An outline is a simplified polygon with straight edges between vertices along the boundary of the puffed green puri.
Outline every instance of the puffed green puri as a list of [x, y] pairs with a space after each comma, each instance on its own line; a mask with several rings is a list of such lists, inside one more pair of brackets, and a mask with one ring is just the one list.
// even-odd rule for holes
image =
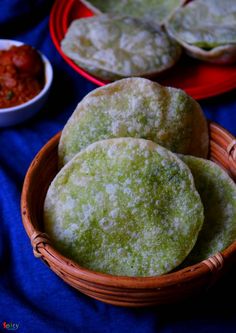
[[184, 4], [186, 0], [133, 0], [129, 1], [125, 0], [105, 0], [81, 0], [84, 4], [97, 14], [106, 13], [117, 13], [134, 17], [141, 18], [153, 23], [160, 24], [164, 23], [171, 14], [178, 8]]
[[85, 18], [81, 18], [73, 21], [61, 43], [61, 47], [64, 53], [70, 58], [79, 66], [100, 79], [112, 81], [126, 77], [137, 76], [151, 76], [159, 74], [174, 66], [179, 59], [183, 49], [168, 35], [163, 27], [139, 19], [121, 15], [104, 14]]
[[199, 262], [223, 250], [236, 240], [236, 185], [226, 172], [213, 162], [208, 160], [197, 158], [190, 156], [181, 156], [182, 160], [188, 165], [193, 175], [196, 187], [200, 195], [204, 208], [204, 213], [205, 217], [203, 226], [195, 246], [186, 260], [186, 265]]
[[61, 170], [50, 185], [46, 198], [44, 208], [44, 218], [45, 230], [49, 235], [56, 248], [65, 255], [74, 260], [80, 265], [91, 270], [119, 276], [156, 276], [170, 271], [179, 265], [187, 256], [195, 244], [204, 219], [203, 208], [198, 192], [196, 191], [192, 175], [188, 167], [173, 153], [149, 140], [130, 138], [118, 138], [95, 142], [80, 152], [68, 163]]
[[206, 61], [223, 64], [236, 63], [236, 0], [194, 0], [196, 1], [191, 1], [185, 6], [177, 10], [170, 19], [167, 25], [167, 29], [170, 35], [184, 47], [187, 53], [193, 57]]
[[176, 153], [189, 154], [200, 157], [207, 158], [209, 142], [207, 122], [199, 104], [182, 90], [170, 87], [165, 87], [144, 78], [129, 78], [117, 81], [114, 83], [96, 89], [89, 93], [77, 106], [75, 110], [63, 129], [59, 145], [59, 162], [60, 166], [64, 165], [77, 153], [92, 143], [100, 140], [121, 137], [133, 137], [147, 139], [155, 142], [163, 146]]

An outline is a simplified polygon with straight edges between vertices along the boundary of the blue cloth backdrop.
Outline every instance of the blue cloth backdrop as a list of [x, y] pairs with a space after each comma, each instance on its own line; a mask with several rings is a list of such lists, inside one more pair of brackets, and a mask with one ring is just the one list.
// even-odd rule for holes
[[[34, 0], [0, 0], [0, 38], [7, 38], [16, 39], [32, 45], [44, 53], [52, 62], [54, 69], [54, 81], [51, 96], [45, 108], [34, 118], [18, 126], [0, 129], [0, 332], [7, 332], [4, 323], [20, 324], [17, 331], [21, 333], [49, 333], [74, 332], [117, 333], [195, 333], [213, 332], [218, 333], [236, 333], [236, 312], [235, 308], [236, 290], [236, 272], [235, 268], [213, 288], [204, 294], [177, 305], [140, 309], [128, 309], [111, 306], [89, 298], [68, 286], [40, 261], [34, 258], [30, 243], [22, 224], [20, 210], [20, 198], [24, 177], [31, 161], [43, 145], [56, 133], [61, 130], [77, 104], [95, 86], [73, 71], [64, 61], [56, 50], [50, 37], [48, 24], [49, 20], [49, 14], [52, 1]], [[208, 118], [216, 121], [236, 135], [236, 96], [235, 91], [218, 97], [200, 102]]]

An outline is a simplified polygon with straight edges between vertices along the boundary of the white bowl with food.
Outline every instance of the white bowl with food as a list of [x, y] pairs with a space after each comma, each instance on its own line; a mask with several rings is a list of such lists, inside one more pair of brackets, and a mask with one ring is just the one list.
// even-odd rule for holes
[[22, 122], [33, 116], [42, 109], [47, 100], [52, 82], [53, 78], [53, 69], [48, 59], [42, 54], [32, 47], [21, 42], [12, 40], [2, 39], [0, 41], [0, 127], [12, 126]]

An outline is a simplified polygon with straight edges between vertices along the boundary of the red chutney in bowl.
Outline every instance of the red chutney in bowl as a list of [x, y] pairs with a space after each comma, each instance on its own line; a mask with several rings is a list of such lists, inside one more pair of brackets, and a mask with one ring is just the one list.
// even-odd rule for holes
[[22, 104], [33, 98], [35, 96], [43, 89], [45, 83], [44, 72], [44, 65], [40, 55], [34, 48], [28, 45], [23, 45], [19, 46], [13, 46], [6, 50], [0, 50], [0, 108], [6, 108]]

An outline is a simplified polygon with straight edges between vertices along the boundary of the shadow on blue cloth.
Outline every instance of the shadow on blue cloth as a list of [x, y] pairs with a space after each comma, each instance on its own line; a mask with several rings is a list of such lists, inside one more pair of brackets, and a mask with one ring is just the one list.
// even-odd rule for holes
[[34, 25], [47, 15], [49, 9], [52, 5], [54, 1], [52, 0], [0, 0], [0, 24], [1, 38], [8, 38], [11, 34], [13, 32], [17, 30], [19, 32], [25, 29], [30, 29], [30, 27]]

